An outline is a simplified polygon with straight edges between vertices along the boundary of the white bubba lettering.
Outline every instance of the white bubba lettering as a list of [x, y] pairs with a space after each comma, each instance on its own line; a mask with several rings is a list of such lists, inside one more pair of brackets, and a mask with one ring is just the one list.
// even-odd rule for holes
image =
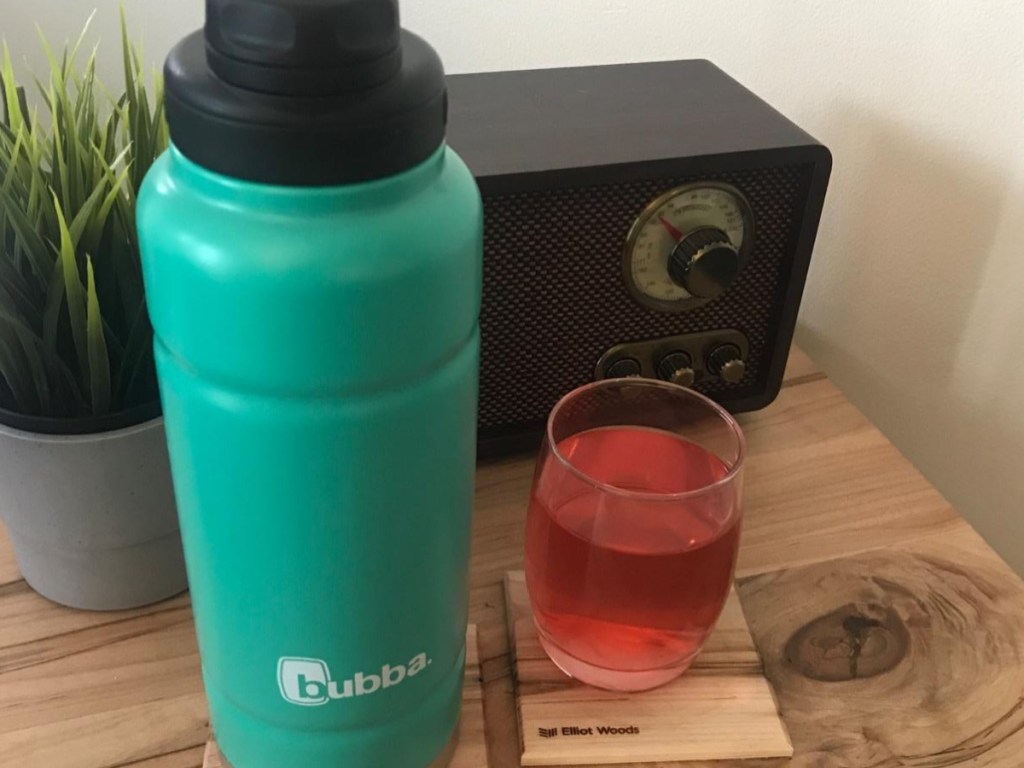
[[408, 676], [411, 677], [416, 675], [425, 669], [429, 662], [425, 653], [421, 653], [413, 658], [409, 663], [408, 670]]
[[300, 657], [282, 657], [278, 662], [278, 682], [282, 697], [290, 703], [302, 706], [318, 706], [326, 704], [330, 701], [373, 694], [398, 685], [422, 672], [431, 662], [426, 653], [420, 653], [412, 658], [407, 665], [399, 664], [385, 664], [379, 673], [358, 672], [351, 678], [338, 681], [332, 680], [328, 666], [323, 660]]
[[399, 664], [394, 667], [389, 665], [385, 665], [382, 671], [383, 688], [387, 688], [400, 683], [405, 679], [407, 672], [405, 667]]

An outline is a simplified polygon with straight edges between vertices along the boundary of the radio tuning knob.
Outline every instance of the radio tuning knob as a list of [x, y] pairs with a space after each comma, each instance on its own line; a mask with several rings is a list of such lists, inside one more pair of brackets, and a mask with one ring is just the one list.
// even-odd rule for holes
[[738, 274], [740, 263], [739, 252], [725, 232], [715, 227], [701, 227], [684, 236], [674, 248], [669, 258], [668, 271], [672, 280], [695, 297], [704, 298], [716, 297], [729, 287]]
[[684, 387], [689, 387], [693, 385], [696, 377], [692, 365], [692, 360], [688, 352], [676, 351], [668, 354], [659, 361], [657, 369], [658, 374], [661, 379]]
[[733, 344], [721, 344], [712, 349], [707, 359], [707, 368], [711, 374], [717, 376], [730, 383], [737, 383], [742, 380], [746, 372], [746, 367], [740, 348]]

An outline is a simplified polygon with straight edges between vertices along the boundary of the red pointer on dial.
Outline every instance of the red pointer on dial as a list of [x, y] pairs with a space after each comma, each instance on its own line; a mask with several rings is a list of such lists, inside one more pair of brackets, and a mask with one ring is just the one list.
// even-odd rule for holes
[[684, 234], [681, 232], [670, 222], [663, 216], [659, 216], [659, 221], [668, 233], [677, 243], [684, 238]]

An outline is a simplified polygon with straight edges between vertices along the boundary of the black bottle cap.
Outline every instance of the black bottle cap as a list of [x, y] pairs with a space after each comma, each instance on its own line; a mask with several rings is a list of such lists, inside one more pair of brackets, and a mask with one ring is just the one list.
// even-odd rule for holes
[[429, 157], [444, 141], [447, 103], [443, 67], [434, 50], [420, 38], [399, 28], [397, 0], [207, 0], [206, 28], [187, 37], [174, 48], [165, 63], [166, 108], [172, 141], [186, 157], [213, 171], [237, 178], [267, 183], [303, 186], [339, 185], [389, 176], [414, 166]]

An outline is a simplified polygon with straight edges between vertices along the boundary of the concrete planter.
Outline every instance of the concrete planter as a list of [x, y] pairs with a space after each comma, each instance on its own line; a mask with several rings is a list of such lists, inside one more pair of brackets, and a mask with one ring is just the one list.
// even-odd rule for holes
[[187, 584], [162, 419], [155, 418], [133, 426], [88, 434], [43, 434], [0, 424], [0, 517], [5, 522], [22, 575], [37, 592], [54, 601], [71, 607], [95, 610], [125, 609], [155, 602], [186, 590]]

